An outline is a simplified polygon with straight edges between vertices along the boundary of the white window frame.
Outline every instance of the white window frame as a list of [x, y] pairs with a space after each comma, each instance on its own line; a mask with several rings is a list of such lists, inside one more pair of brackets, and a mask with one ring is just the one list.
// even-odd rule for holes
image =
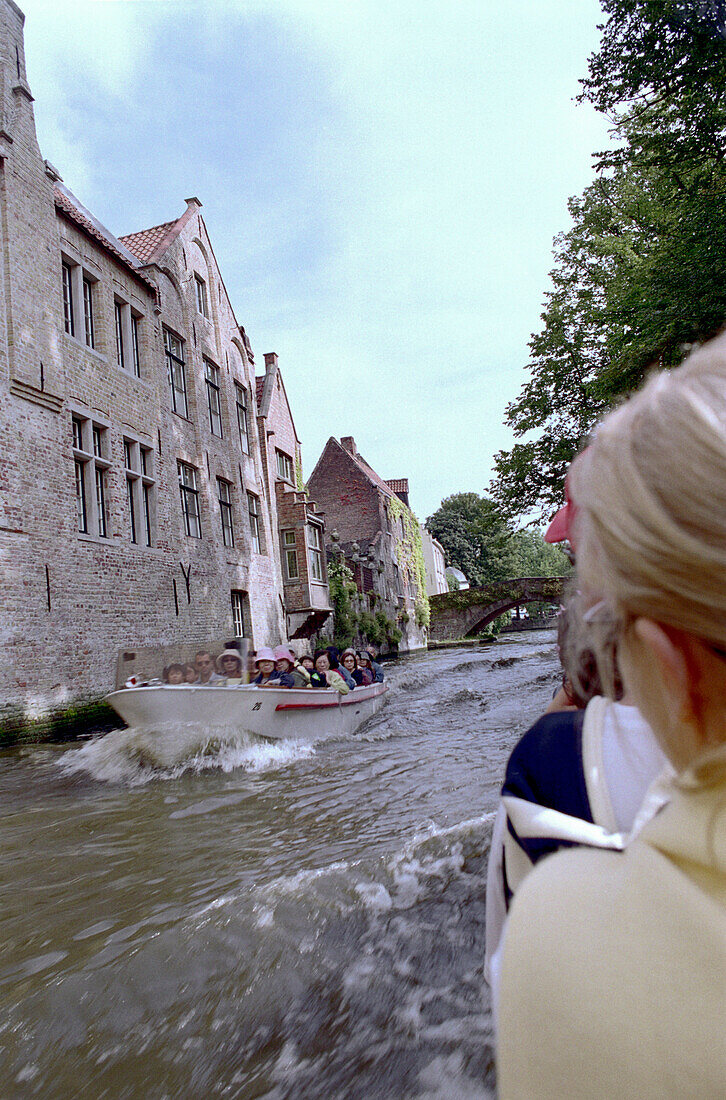
[[108, 425], [94, 420], [86, 414], [72, 410], [72, 449], [75, 470], [76, 526], [78, 534], [106, 540], [109, 536], [108, 499], [108, 471], [111, 467], [110, 454], [110, 433]]
[[95, 287], [99, 280], [97, 275], [85, 268], [78, 260], [64, 253], [61, 256], [61, 270], [64, 319], [64, 330], [66, 334], [81, 344], [96, 351]]
[[197, 467], [178, 459], [178, 475], [182, 513], [186, 535], [189, 537], [202, 538], [201, 516], [197, 472]]
[[217, 493], [220, 512], [221, 527], [224, 547], [235, 547], [232, 493], [232, 483], [221, 477], [217, 477]]
[[221, 374], [220, 369], [211, 359], [203, 358], [209, 416], [210, 430], [213, 435], [219, 438], [223, 438], [221, 395]]
[[85, 342], [90, 348], [95, 348], [94, 298], [94, 280], [84, 271], [82, 277], [83, 309]]
[[323, 551], [322, 528], [316, 524], [308, 523], [306, 526], [306, 534], [308, 546], [308, 553], [310, 576], [311, 580], [317, 583], [325, 583], [325, 577], [323, 561]]
[[141, 370], [139, 346], [139, 324], [143, 318], [141, 314], [131, 307], [130, 303], [119, 296], [114, 295], [114, 337], [115, 355], [117, 366], [122, 370], [138, 378], [141, 377]]
[[157, 513], [156, 502], [155, 458], [153, 449], [145, 443], [125, 436], [123, 440], [126, 487], [126, 498], [128, 513], [130, 541], [135, 544], [150, 547], [155, 546]]
[[194, 272], [195, 287], [197, 312], [208, 319], [209, 317], [209, 301], [206, 281], [196, 272]]
[[250, 621], [249, 606], [249, 597], [247, 592], [243, 590], [233, 589], [231, 595], [232, 620], [235, 637], [249, 637], [251, 636], [247, 629]]
[[276, 449], [276, 463], [277, 473], [279, 477], [290, 484], [294, 484], [294, 464], [290, 455], [280, 449]]
[[[163, 333], [165, 353], [167, 366], [167, 377], [171, 395], [171, 408], [174, 413], [188, 420], [188, 405], [184, 351], [185, 345], [184, 340], [167, 327], [163, 325]], [[178, 353], [172, 347], [173, 342], [179, 348]]]
[[281, 532], [282, 550], [285, 572], [288, 581], [292, 582], [300, 580], [300, 574], [297, 550], [297, 541], [295, 529], [286, 529]]
[[252, 543], [253, 547], [257, 553], [262, 553], [262, 538], [260, 518], [260, 500], [257, 495], [247, 490], [247, 495], [248, 513]]
[[241, 449], [245, 454], [250, 454], [249, 429], [249, 419], [248, 412], [249, 408], [248, 393], [247, 388], [241, 383], [235, 380], [235, 394], [237, 418]]

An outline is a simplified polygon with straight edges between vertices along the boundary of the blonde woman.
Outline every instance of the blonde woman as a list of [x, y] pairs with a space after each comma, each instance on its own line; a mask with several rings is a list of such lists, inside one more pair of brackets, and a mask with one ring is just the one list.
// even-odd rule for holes
[[500, 1098], [653, 1100], [721, 1097], [726, 1087], [726, 593], [726, 343], [720, 339], [693, 355], [680, 369], [656, 375], [633, 399], [603, 420], [573, 479], [580, 583], [586, 595], [603, 681], [610, 679], [613, 642], [627, 689], [676, 770], [669, 800], [622, 853], [580, 849], [547, 858], [528, 876], [512, 904], [504, 942], [499, 1009], [498, 1081]]

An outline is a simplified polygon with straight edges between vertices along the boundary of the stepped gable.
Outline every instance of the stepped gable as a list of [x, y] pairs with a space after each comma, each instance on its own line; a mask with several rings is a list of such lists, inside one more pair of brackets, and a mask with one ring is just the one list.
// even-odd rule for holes
[[138, 259], [121, 239], [116, 238], [73, 194], [70, 190], [58, 181], [53, 186], [54, 203], [57, 209], [100, 244], [127, 268], [131, 268], [136, 276], [152, 289], [155, 290], [154, 284], [139, 270], [140, 265]]
[[258, 376], [255, 378], [256, 392], [256, 398], [258, 410], [261, 406], [266, 378], [266, 376]]
[[147, 264], [165, 239], [171, 229], [175, 226], [178, 218], [135, 233], [124, 235], [120, 239], [142, 264]]

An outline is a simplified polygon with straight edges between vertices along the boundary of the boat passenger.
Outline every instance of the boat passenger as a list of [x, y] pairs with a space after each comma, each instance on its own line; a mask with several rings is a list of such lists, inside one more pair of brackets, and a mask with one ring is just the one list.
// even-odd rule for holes
[[218, 683], [223, 678], [214, 671], [214, 658], [208, 650], [196, 652], [194, 664], [197, 672], [197, 679], [196, 683], [199, 685], [209, 686]]
[[258, 671], [258, 675], [252, 680], [252, 684], [263, 687], [268, 686], [275, 687], [279, 686], [279, 674], [276, 670], [275, 665], [275, 655], [273, 650], [269, 647], [260, 647], [255, 658], [255, 666]]
[[384, 672], [382, 667], [376, 660], [377, 652], [374, 646], [368, 646], [367, 651], [371, 662], [371, 666], [375, 682], [383, 682], [384, 678]]
[[370, 657], [367, 651], [358, 651], [357, 658], [358, 668], [362, 675], [361, 683], [364, 687], [374, 682], [374, 673]]
[[659, 371], [642, 390], [601, 422], [572, 486], [577, 509], [577, 568], [590, 619], [597, 628], [596, 651], [608, 692], [606, 657], [614, 639], [625, 684], [675, 769], [669, 800], [622, 852], [580, 848], [543, 859], [514, 898], [506, 928], [499, 1005], [498, 1091], [502, 1100], [520, 1097], [643, 1100], [722, 1096], [726, 1079], [726, 763], [726, 342], [723, 336], [695, 352], [679, 368]]
[[329, 656], [325, 649], [315, 651], [314, 660], [314, 670], [311, 676], [311, 688], [333, 688], [341, 694], [347, 694], [350, 690], [347, 684], [338, 671], [331, 669]]
[[194, 664], [188, 663], [184, 667], [184, 682], [188, 685], [195, 684], [197, 681], [197, 672]]
[[327, 653], [331, 670], [336, 672], [344, 680], [350, 691], [356, 687], [355, 681], [345, 667], [340, 664], [339, 651], [335, 646], [327, 646], [325, 652]]
[[226, 686], [237, 686], [243, 683], [243, 668], [241, 655], [237, 649], [226, 649], [221, 653], [216, 662], [218, 670], [221, 676], [226, 682]]
[[174, 685], [180, 685], [184, 683], [184, 666], [177, 663], [172, 663], [164, 671], [163, 679], [167, 684]]
[[312, 657], [307, 654], [303, 654], [296, 662], [294, 670], [294, 674], [300, 678], [300, 686], [306, 687], [310, 687], [310, 677], [314, 669], [314, 663]]
[[274, 650], [275, 664], [275, 670], [279, 677], [278, 682], [278, 686], [285, 688], [291, 688], [302, 685], [296, 684], [293, 672], [294, 662], [294, 655], [286, 646], [279, 646]]

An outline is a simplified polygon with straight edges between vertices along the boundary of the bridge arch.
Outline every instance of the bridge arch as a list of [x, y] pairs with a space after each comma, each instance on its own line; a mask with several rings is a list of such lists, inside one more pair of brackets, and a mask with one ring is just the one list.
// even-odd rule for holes
[[438, 594], [430, 597], [431, 617], [428, 637], [432, 640], [448, 640], [475, 636], [497, 617], [517, 605], [538, 600], [559, 603], [567, 577], [517, 578], [463, 591]]

